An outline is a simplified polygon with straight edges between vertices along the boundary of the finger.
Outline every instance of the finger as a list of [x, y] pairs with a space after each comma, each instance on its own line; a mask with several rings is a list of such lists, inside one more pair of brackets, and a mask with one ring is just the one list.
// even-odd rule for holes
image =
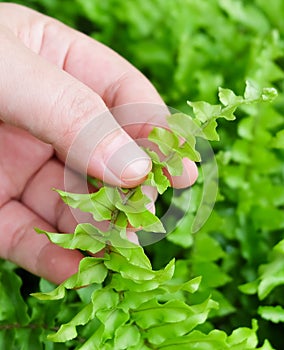
[[146, 77], [127, 61], [108, 47], [73, 29], [53, 19], [43, 15], [25, 7], [13, 4], [0, 4], [1, 8], [0, 18], [0, 22], [8, 28], [29, 48], [49, 61], [68, 72], [98, 93], [106, 102], [108, 106], [122, 105], [126, 103], [143, 102], [159, 104], [163, 104], [163, 101], [154, 87], [146, 78]]
[[[52, 188], [65, 190], [65, 185], [64, 181], [68, 176], [68, 191], [75, 193], [88, 193], [88, 183], [80, 176], [69, 169], [65, 169], [63, 164], [55, 159], [50, 159], [30, 180], [21, 197], [21, 202], [51, 225], [57, 228], [60, 232], [73, 232], [78, 223], [87, 222], [94, 224], [97, 227], [105, 228], [101, 225], [92, 219], [92, 215], [88, 213], [84, 213], [79, 210], [68, 207], [62, 200], [58, 193], [52, 190]], [[156, 189], [150, 186], [143, 186], [142, 189], [143, 193], [148, 197], [150, 201], [147, 205], [147, 209], [154, 213], [155, 209], [154, 203], [157, 198], [157, 193]]]
[[67, 278], [77, 272], [79, 262], [83, 257], [81, 253], [76, 250], [66, 250], [51, 243], [45, 235], [39, 235], [34, 231], [34, 227], [39, 227], [54, 232], [54, 228], [49, 225], [43, 220], [37, 216], [31, 211], [18, 202], [14, 201], [10, 201], [0, 209], [0, 257], [9, 260], [13, 262], [34, 274], [42, 277], [54, 283], [59, 284]]
[[11, 198], [20, 198], [21, 195], [26, 185], [31, 178], [53, 154], [53, 148], [35, 138], [25, 131], [8, 125], [4, 123], [0, 123], [0, 177], [1, 181], [0, 192], [0, 207], [4, 204]]
[[75, 193], [86, 193], [88, 189], [87, 185], [83, 178], [70, 169], [65, 169], [63, 164], [55, 159], [51, 159], [31, 178], [21, 197], [21, 202], [35, 213], [61, 232], [73, 232], [78, 223], [87, 222], [91, 222], [92, 220], [91, 214], [81, 212], [80, 210], [72, 209], [65, 204], [57, 192], [52, 190], [54, 188], [64, 190], [64, 172], [68, 172], [68, 190]]
[[[120, 125], [124, 127], [132, 138], [147, 137], [153, 126], [167, 126], [166, 119], [170, 112], [155, 88], [145, 76], [137, 69], [122, 57], [108, 47], [78, 32], [55, 21], [51, 21], [49, 26], [46, 27], [45, 34], [45, 40], [41, 48], [40, 54], [48, 60], [53, 62], [89, 87], [100, 96], [111, 111]], [[65, 53], [63, 53], [60, 44], [61, 41], [71, 43], [68, 47]], [[60, 39], [55, 33], [61, 32]], [[61, 60], [65, 54], [65, 60]], [[57, 51], [57, 56], [53, 55]]]
[[[146, 138], [153, 126], [167, 126], [165, 116], [169, 115], [169, 111], [152, 85], [141, 73], [120, 56], [107, 47], [88, 37], [52, 19], [22, 7], [17, 16], [15, 9], [10, 9], [8, 4], [3, 14], [6, 18], [13, 19], [6, 23], [15, 33], [28, 32], [30, 36], [20, 35], [26, 45], [53, 63], [70, 73], [99, 94], [111, 109], [117, 120], [134, 139]], [[125, 168], [125, 164], [130, 158], [123, 150], [132, 148], [126, 147], [108, 162], [109, 167], [120, 168], [114, 172], [122, 174], [121, 170]], [[129, 163], [130, 167], [135, 174], [141, 177], [141, 171], [146, 162]], [[178, 179], [180, 187], [185, 187], [189, 185], [188, 177], [183, 176]], [[197, 171], [193, 162], [185, 171], [192, 169], [193, 173], [189, 176], [193, 179]], [[129, 186], [137, 184], [137, 177], [133, 176], [133, 181], [128, 181]], [[73, 148], [82, 149], [80, 145]], [[75, 154], [69, 162], [79, 154]], [[121, 157], [118, 162], [121, 166], [117, 165], [117, 160]], [[39, 39], [44, 36], [44, 40]]]
[[183, 171], [181, 175], [179, 176], [171, 176], [167, 170], [168, 169], [164, 169], [164, 173], [168, 178], [170, 182], [173, 187], [179, 189], [187, 187], [193, 185], [197, 179], [198, 175], [198, 169], [195, 163], [191, 161], [187, 158], [183, 158]]
[[135, 186], [144, 180], [151, 167], [150, 159], [122, 129], [115, 120], [98, 94], [65, 72], [30, 51], [7, 30], [0, 30], [0, 55], [3, 59], [0, 68], [0, 87], [1, 91], [0, 114], [2, 120], [25, 129], [45, 142], [50, 143], [64, 160], [68, 156], [69, 165], [75, 166], [83, 172], [87, 172], [92, 176], [103, 179], [112, 184], [124, 187]]
[[[74, 40], [69, 47], [64, 62], [63, 69], [79, 79], [99, 94], [103, 99], [118, 122], [127, 132], [132, 138], [139, 141], [147, 138], [150, 132], [155, 126], [168, 128], [166, 117], [170, 115], [169, 110], [154, 87], [144, 75], [120, 56], [109, 48], [96, 41], [69, 28], [64, 26], [60, 29], [66, 41]], [[184, 161], [184, 170], [182, 175], [178, 177], [172, 177], [171, 182], [174, 187], [183, 188], [192, 185], [196, 180], [198, 174], [196, 164], [188, 159]], [[58, 47], [60, 47], [59, 43], [53, 40], [53, 51], [51, 51], [49, 46], [43, 47], [41, 52], [48, 60], [52, 59], [51, 54]], [[57, 25], [54, 23], [46, 33], [46, 43], [51, 42], [54, 37], [54, 32]], [[60, 64], [59, 58], [56, 64]], [[108, 74], [104, 74], [107, 70]]]

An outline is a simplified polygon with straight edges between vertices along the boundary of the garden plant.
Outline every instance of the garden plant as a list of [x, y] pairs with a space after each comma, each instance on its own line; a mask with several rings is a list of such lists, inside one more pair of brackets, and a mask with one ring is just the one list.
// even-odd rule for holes
[[[72, 193], [55, 189], [66, 205], [90, 213], [96, 221], [109, 222], [104, 231], [89, 223], [79, 223], [73, 233], [51, 233], [35, 227], [38, 234], [45, 234], [54, 243], [67, 249], [78, 249], [84, 253], [78, 272], [58, 286], [29, 274], [8, 261], [0, 260], [0, 349], [30, 350], [91, 349], [160, 349], [164, 350], [187, 349], [236, 349], [281, 349], [284, 317], [284, 91], [284, 28], [282, 18], [284, 3], [280, 0], [269, 4], [263, 0], [199, 0], [140, 0], [134, 1], [112, 0], [41, 1], [33, 0], [19, 2], [52, 16], [82, 31], [116, 50], [149, 77], [172, 110], [167, 118], [168, 128], [154, 127], [148, 138], [156, 151], [145, 148], [152, 160], [152, 170], [143, 185], [132, 189], [116, 188], [95, 179], [87, 179], [95, 189], [91, 194]], [[172, 189], [163, 169], [172, 175], [180, 175], [184, 156], [198, 163], [199, 178], [191, 188], [177, 191]], [[149, 199], [143, 190], [145, 185], [157, 188], [156, 214], [148, 209]], [[141, 244], [131, 243], [126, 236], [130, 226], [136, 230]]]

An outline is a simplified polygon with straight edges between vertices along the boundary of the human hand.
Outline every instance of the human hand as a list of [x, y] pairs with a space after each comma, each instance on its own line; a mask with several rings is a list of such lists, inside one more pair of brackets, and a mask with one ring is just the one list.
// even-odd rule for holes
[[[35, 226], [51, 231], [70, 232], [76, 224], [68, 209], [61, 201], [57, 194], [50, 190], [53, 187], [64, 189], [64, 163], [71, 147], [78, 134], [92, 123], [92, 142], [86, 139], [79, 143], [72, 155], [71, 166], [114, 185], [125, 187], [132, 187], [142, 183], [151, 167], [151, 161], [132, 139], [147, 137], [152, 124], [164, 122], [166, 108], [157, 92], [145, 77], [129, 63], [110, 49], [99, 43], [55, 20], [19, 5], [0, 3], [0, 166], [0, 257], [12, 261], [33, 273], [58, 284], [77, 271], [78, 264], [83, 255], [77, 251], [66, 250], [50, 243], [44, 235], [39, 235], [34, 232]], [[133, 117], [130, 113], [118, 121], [110, 111], [112, 107], [135, 103], [156, 106], [158, 111], [165, 109], [163, 113], [148, 110]], [[193, 162], [185, 160], [184, 175], [171, 179], [175, 187], [186, 187], [195, 181], [197, 174], [196, 168]], [[74, 187], [81, 182], [80, 177], [68, 170]], [[119, 122], [129, 126], [126, 133], [120, 126]], [[128, 152], [119, 151], [127, 144]]]

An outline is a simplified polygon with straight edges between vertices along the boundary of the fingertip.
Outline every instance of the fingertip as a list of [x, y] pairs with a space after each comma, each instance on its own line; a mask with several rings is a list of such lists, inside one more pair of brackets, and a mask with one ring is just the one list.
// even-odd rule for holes
[[81, 260], [83, 256], [79, 251], [75, 250], [68, 250], [55, 245], [51, 243], [47, 243], [40, 252], [37, 263], [37, 274], [53, 283], [57, 284], [61, 283], [74, 274], [78, 271], [78, 267]]
[[143, 182], [146, 178], [152, 167], [152, 163], [150, 159], [145, 157], [145, 158], [136, 159], [132, 162], [128, 164], [127, 165], [123, 170], [121, 175], [121, 179], [124, 184], [131, 187], [134, 186], [138, 185]]
[[177, 189], [185, 188], [193, 185], [196, 181], [198, 177], [198, 169], [196, 163], [187, 158], [183, 158], [183, 171], [181, 175], [179, 176], [171, 176], [166, 169], [165, 172], [171, 184], [171, 186]]
[[129, 188], [137, 186], [145, 180], [152, 167], [152, 162], [150, 158], [140, 146], [124, 132], [122, 130], [119, 134], [111, 139], [111, 142], [107, 142], [108, 138], [104, 139], [99, 147], [98, 146], [91, 158], [92, 167], [102, 172], [99, 176], [105, 183], [126, 188]]

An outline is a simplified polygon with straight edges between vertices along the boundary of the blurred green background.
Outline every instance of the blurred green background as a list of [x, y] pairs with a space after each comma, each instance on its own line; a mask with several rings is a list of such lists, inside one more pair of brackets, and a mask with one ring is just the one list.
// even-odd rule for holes
[[[219, 302], [220, 307], [208, 320], [203, 329], [223, 329], [229, 333], [239, 326], [250, 326], [252, 318], [259, 321], [258, 333], [260, 344], [267, 338], [275, 349], [283, 349], [284, 295], [284, 145], [284, 95], [283, 91], [284, 73], [284, 2], [280, 0], [201, 0], [77, 0], [71, 1], [61, 0], [16, 1], [56, 18], [113, 48], [137, 67], [150, 79], [169, 106], [191, 113], [186, 101], [204, 100], [214, 104], [217, 100], [218, 86], [229, 88], [242, 95], [247, 78], [260, 87], [272, 86], [277, 88], [279, 95], [274, 104], [251, 106], [241, 109], [235, 122], [222, 122], [218, 129], [221, 141], [212, 143], [219, 169], [219, 190], [218, 199], [210, 218], [198, 233], [191, 234], [189, 222], [196, 211], [197, 202], [202, 194], [202, 178], [192, 189], [193, 207], [176, 229], [167, 239], [146, 248], [155, 267], [164, 266], [172, 256], [177, 258], [176, 279], [183, 280], [202, 275], [201, 290], [193, 298], [201, 300], [210, 295]], [[26, 297], [31, 287], [36, 289], [39, 280], [20, 270], [16, 271], [23, 281], [22, 294]], [[186, 205], [180, 198], [175, 204], [178, 210], [183, 211]], [[165, 197], [158, 205], [161, 212], [169, 199]], [[1, 269], [3, 274], [11, 268], [3, 262]], [[6, 287], [4, 281], [0, 279], [4, 291]]]

